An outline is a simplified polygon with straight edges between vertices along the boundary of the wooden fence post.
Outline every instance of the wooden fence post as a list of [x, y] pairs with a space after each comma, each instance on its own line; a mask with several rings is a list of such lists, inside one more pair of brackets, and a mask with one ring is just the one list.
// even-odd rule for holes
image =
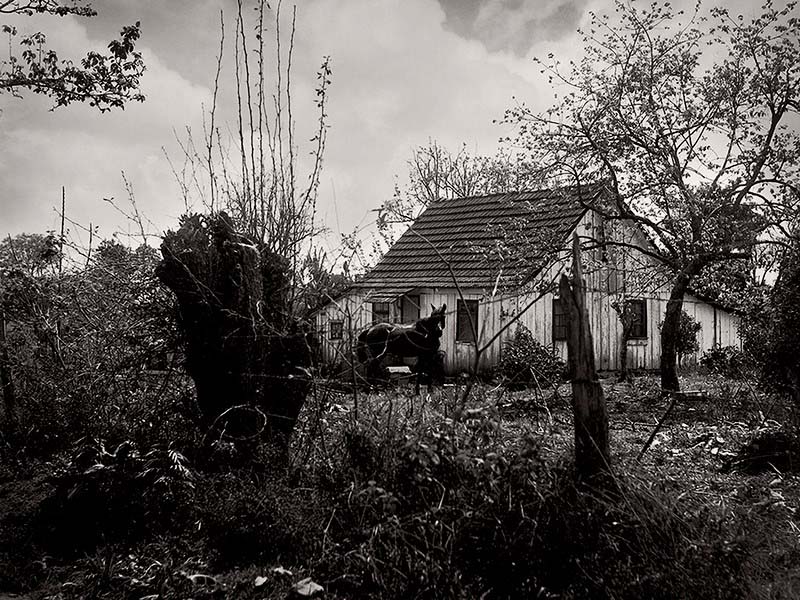
[[560, 278], [559, 289], [562, 306], [568, 316], [567, 325], [568, 365], [571, 382], [575, 433], [575, 466], [578, 479], [584, 481], [602, 481], [604, 475], [610, 473], [609, 431], [607, 414], [603, 390], [597, 377], [589, 317], [586, 305], [586, 292], [582, 269], [580, 244], [577, 233], [573, 233], [572, 249], [573, 271], [572, 285], [564, 273]]

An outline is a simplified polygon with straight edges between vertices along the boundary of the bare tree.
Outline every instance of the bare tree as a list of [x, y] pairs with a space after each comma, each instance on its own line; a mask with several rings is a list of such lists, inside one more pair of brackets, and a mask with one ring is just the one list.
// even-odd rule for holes
[[[287, 24], [279, 2], [273, 11], [265, 0], [257, 0], [253, 18], [245, 14], [243, 2], [238, 0], [232, 26], [226, 26], [224, 15], [220, 13], [220, 44], [214, 84], [213, 101], [204, 124], [202, 145], [196, 142], [193, 132], [189, 131], [181, 143], [184, 161], [180, 168], [173, 168], [180, 182], [188, 206], [190, 198], [198, 199], [211, 211], [226, 210], [238, 230], [268, 250], [289, 260], [293, 274], [290, 281], [292, 300], [300, 280], [296, 277], [311, 246], [311, 239], [320, 230], [315, 222], [317, 195], [327, 136], [327, 117], [326, 108], [331, 75], [331, 60], [325, 56], [317, 73], [316, 104], [316, 122], [309, 148], [302, 148], [297, 136], [292, 76], [297, 9], [293, 8]], [[219, 122], [218, 104], [223, 88], [225, 52], [231, 54], [235, 112], [228, 136]], [[274, 29], [274, 40], [270, 48], [267, 28], [270, 23]]]
[[455, 154], [435, 141], [429, 141], [428, 145], [417, 147], [408, 162], [407, 183], [402, 187], [396, 186], [392, 197], [384, 202], [378, 210], [377, 225], [380, 233], [388, 244], [393, 243], [396, 229], [408, 227], [430, 203], [441, 200], [529, 189], [533, 183], [530, 167], [519, 154], [504, 149], [491, 156], [470, 153], [464, 143]]

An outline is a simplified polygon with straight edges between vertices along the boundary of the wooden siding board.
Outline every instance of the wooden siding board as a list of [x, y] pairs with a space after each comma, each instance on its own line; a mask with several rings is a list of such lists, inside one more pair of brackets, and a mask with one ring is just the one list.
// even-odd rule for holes
[[[369, 298], [362, 292], [344, 297], [335, 303], [331, 303], [320, 312], [319, 321], [321, 349], [326, 360], [343, 360], [350, 356], [351, 350], [345, 347], [371, 320], [371, 308]], [[703, 324], [700, 335], [701, 350], [687, 361], [696, 362], [701, 354], [715, 345], [740, 345], [736, 328], [738, 317], [688, 295], [683, 306], [685, 310]], [[619, 341], [620, 329], [616, 313], [610, 306], [609, 296], [593, 291], [589, 304], [599, 370], [613, 370], [618, 368]], [[441, 348], [446, 352], [446, 368], [449, 373], [470, 369], [474, 350], [470, 345], [455, 342], [455, 310], [459, 296], [456, 289], [419, 289], [422, 312], [426, 314], [428, 305], [448, 304], [448, 318]], [[648, 298], [648, 340], [629, 342], [629, 367], [637, 369], [658, 369], [660, 361], [659, 324], [663, 319], [668, 298], [664, 292]], [[487, 299], [480, 287], [465, 290], [465, 297], [482, 299], [479, 309], [483, 325], [481, 339], [482, 344], [508, 320], [500, 316], [502, 311], [515, 314], [531, 301], [529, 296], [514, 296], [498, 299]], [[552, 306], [553, 294], [549, 293], [540, 298], [519, 320], [542, 344], [552, 347]], [[512, 325], [486, 352], [480, 367], [485, 368], [497, 363], [502, 355], [502, 344], [513, 336], [516, 325]], [[326, 323], [331, 320], [347, 319], [349, 314], [352, 318], [354, 332], [348, 332], [345, 321], [345, 338], [341, 340], [328, 340]], [[565, 345], [558, 341], [554, 347], [561, 356], [565, 357]], [[716, 311], [718, 322], [717, 339], [713, 334], [713, 316]]]

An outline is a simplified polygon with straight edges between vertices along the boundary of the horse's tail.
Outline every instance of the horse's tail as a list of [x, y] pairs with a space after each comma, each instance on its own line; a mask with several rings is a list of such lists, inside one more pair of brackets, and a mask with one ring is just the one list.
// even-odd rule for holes
[[356, 350], [357, 358], [360, 363], [365, 363], [369, 358], [369, 347], [367, 343], [367, 336], [369, 331], [368, 329], [360, 333], [357, 339]]

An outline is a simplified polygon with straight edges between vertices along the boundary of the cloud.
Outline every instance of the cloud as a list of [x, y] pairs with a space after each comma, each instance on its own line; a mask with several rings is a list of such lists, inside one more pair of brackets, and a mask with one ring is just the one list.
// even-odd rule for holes
[[532, 46], [541, 41], [556, 41], [572, 36], [584, 16], [588, 0], [544, 0], [533, 2], [527, 2], [523, 0], [470, 0], [466, 2], [459, 0], [439, 0], [447, 16], [446, 26], [452, 31], [468, 39], [480, 40], [490, 52], [508, 51], [520, 57], [527, 56]]
[[[392, 194], [396, 180], [404, 181], [412, 150], [432, 139], [455, 150], [464, 142], [475, 152], [492, 153], [507, 130], [494, 123], [518, 97], [537, 103], [546, 93], [531, 62], [503, 49], [493, 51], [484, 41], [460, 35], [448, 27], [448, 11], [435, 0], [342, 1], [312, 0], [298, 6], [292, 77], [297, 153], [305, 167], [317, 118], [315, 101], [316, 73], [323, 56], [332, 56], [333, 82], [330, 90], [328, 143], [320, 187], [319, 216], [332, 230], [347, 232], [375, 217], [371, 212]], [[96, 4], [101, 16], [90, 20], [62, 19], [54, 30], [52, 21], [34, 22], [53, 32], [50, 41], [67, 55], [80, 56], [91, 46], [101, 50], [121, 25], [141, 19], [143, 32], [141, 43], [148, 69], [143, 84], [147, 101], [104, 116], [82, 105], [48, 112], [49, 104], [42, 98], [13, 99], [0, 95], [5, 111], [0, 119], [0, 143], [11, 150], [0, 157], [0, 177], [9, 192], [2, 199], [1, 233], [41, 229], [52, 225], [52, 207], [58, 204], [60, 185], [66, 185], [73, 218], [82, 222], [101, 222], [110, 229], [122, 223], [101, 199], [105, 197], [126, 198], [119, 171], [125, 171], [135, 190], [140, 208], [162, 229], [173, 226], [184, 205], [160, 147], [165, 146], [178, 164], [182, 158], [172, 130], [189, 126], [199, 134], [202, 122], [201, 105], [209, 106], [219, 36], [217, 2], [166, 3], [147, 0], [135, 5], [116, 0]], [[233, 14], [229, 9], [225, 17], [227, 25], [226, 70], [223, 74], [218, 121], [222, 128], [235, 127], [234, 79], [230, 67]], [[484, 4], [480, 21], [486, 28], [501, 17]], [[275, 80], [275, 62], [271, 55], [266, 66], [268, 80]], [[283, 32], [288, 33], [289, 8], [284, 7]], [[266, 39], [269, 44], [276, 28], [268, 21]], [[298, 178], [304, 182], [306, 168]]]
[[[436, 2], [317, 2], [302, 6], [297, 41], [300, 56], [294, 78], [315, 69], [315, 61], [325, 53], [333, 56], [333, 83], [331, 87], [329, 140], [319, 206], [333, 228], [337, 217], [345, 232], [375, 215], [369, 213], [392, 194], [396, 175], [403, 181], [407, 172], [406, 163], [414, 148], [433, 139], [454, 149], [464, 142], [474, 150], [492, 154], [505, 130], [494, 123], [513, 102], [512, 96], [536, 97], [535, 69], [525, 68], [526, 61], [504, 53], [490, 53], [482, 43], [461, 37], [445, 29], [446, 14]], [[336, 189], [336, 211], [332, 198]]]
[[[305, 166], [317, 117], [315, 101], [316, 73], [323, 56], [332, 56], [333, 82], [330, 90], [328, 144], [320, 188], [319, 215], [331, 229], [347, 232], [373, 218], [371, 211], [392, 194], [396, 178], [403, 182], [412, 150], [432, 139], [455, 150], [464, 142], [475, 152], [492, 153], [508, 130], [494, 123], [517, 98], [541, 107], [550, 93], [531, 61], [509, 49], [528, 32], [536, 50], [554, 44], [576, 53], [574, 40], [565, 34], [557, 41], [549, 41], [573, 19], [557, 1], [550, 0], [533, 13], [525, 2], [476, 1], [465, 18], [478, 33], [466, 36], [454, 29], [453, 3], [430, 0], [341, 1], [310, 0], [298, 6], [292, 77], [297, 154]], [[60, 186], [65, 184], [75, 220], [101, 222], [112, 228], [121, 222], [101, 199], [105, 197], [125, 198], [120, 172], [124, 170], [134, 187], [140, 207], [161, 229], [174, 226], [184, 204], [160, 148], [164, 145], [179, 164], [182, 156], [172, 133], [189, 125], [198, 134], [202, 127], [202, 105], [209, 106], [219, 39], [218, 2], [186, 0], [128, 2], [109, 0], [96, 3], [100, 16], [87, 20], [30, 21], [52, 32], [49, 40], [67, 55], [82, 56], [90, 46], [102, 50], [122, 25], [141, 19], [143, 34], [141, 44], [148, 69], [143, 84], [147, 101], [104, 116], [83, 105], [50, 112], [46, 99], [29, 97], [22, 101], [1, 95], [0, 142], [6, 150], [0, 158], [0, 180], [7, 191], [0, 200], [0, 233], [42, 229], [58, 201]], [[226, 4], [226, 68], [223, 75], [218, 122], [224, 129], [235, 126], [234, 78], [230, 68], [233, 16], [231, 5]], [[265, 67], [268, 80], [274, 81], [276, 66], [272, 56]], [[503, 22], [513, 30], [501, 44]], [[269, 21], [266, 36], [269, 44], [276, 28]], [[283, 8], [285, 18], [291, 15], [288, 5]], [[288, 34], [288, 20], [284, 19], [283, 32]]]
[[[66, 187], [68, 216], [86, 226], [90, 222], [101, 225], [101, 235], [109, 235], [120, 227], [123, 231], [129, 226], [102, 198], [111, 197], [124, 202], [126, 194], [121, 174], [124, 170], [135, 189], [140, 209], [155, 221], [162, 223], [180, 213], [182, 201], [160, 148], [173, 144], [173, 130], [189, 125], [199, 128], [201, 121], [200, 103], [209, 103], [209, 89], [190, 82], [173, 70], [146, 46], [141, 46], [147, 68], [142, 86], [148, 101], [128, 105], [125, 110], [102, 114], [86, 105], [75, 105], [50, 111], [52, 100], [23, 91], [24, 99], [16, 99], [7, 94], [0, 96], [0, 142], [4, 149], [0, 172], [4, 190], [0, 202], [2, 234], [51, 229], [58, 220], [52, 208], [59, 205], [61, 185]], [[19, 21], [19, 27], [30, 31], [40, 29], [48, 33], [48, 44], [59, 52], [60, 57], [81, 57], [90, 49], [102, 50], [107, 40], [90, 37], [85, 26], [88, 21], [69, 18], [55, 20], [35, 18]]]

